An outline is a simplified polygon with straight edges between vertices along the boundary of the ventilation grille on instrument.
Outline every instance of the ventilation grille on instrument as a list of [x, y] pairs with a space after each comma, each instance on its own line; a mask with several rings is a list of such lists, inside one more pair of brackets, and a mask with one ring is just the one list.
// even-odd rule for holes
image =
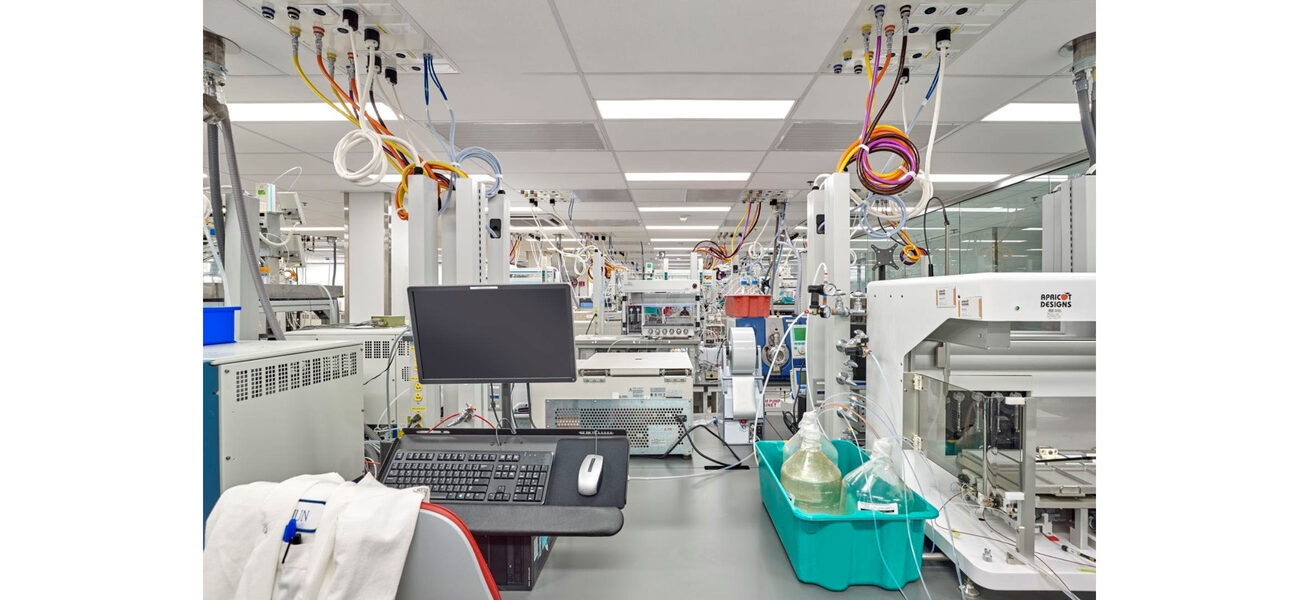
[[645, 449], [651, 446], [649, 426], [668, 427], [676, 427], [678, 437], [687, 431], [681, 418], [684, 414], [688, 422], [691, 414], [681, 409], [650, 407], [552, 407], [551, 422], [553, 427], [565, 429], [619, 429], [626, 430], [632, 449]]
[[346, 352], [331, 356], [289, 361], [275, 364], [239, 370], [235, 372], [235, 401], [240, 402], [321, 383], [358, 375], [358, 352]]
[[[468, 122], [456, 124], [456, 141], [460, 147], [481, 146], [497, 152], [506, 151], [587, 150], [606, 150], [605, 146], [594, 123], [586, 122], [556, 123], [480, 123]], [[439, 129], [445, 134], [446, 125], [438, 125]]]
[[[777, 150], [796, 151], [832, 151], [841, 152], [860, 135], [863, 127], [862, 122], [800, 121], [792, 123], [777, 146]], [[913, 129], [911, 139], [918, 148], [922, 148], [928, 139], [929, 123], [920, 123]], [[954, 129], [954, 125], [939, 123], [937, 137], [941, 137]]]

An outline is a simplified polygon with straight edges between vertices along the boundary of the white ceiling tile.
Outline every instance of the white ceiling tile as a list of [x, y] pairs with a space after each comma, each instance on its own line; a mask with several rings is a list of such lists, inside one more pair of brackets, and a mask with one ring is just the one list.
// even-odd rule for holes
[[203, 24], [204, 28], [220, 35], [235, 43], [239, 50], [228, 49], [226, 59], [228, 72], [233, 75], [260, 75], [293, 73], [293, 68], [290, 59], [290, 47], [288, 35], [254, 11], [235, 0], [204, 0], [203, 5]]
[[617, 74], [613, 75], [587, 75], [587, 81], [594, 99], [776, 99], [793, 100], [799, 98], [812, 78], [810, 75], [690, 74]]
[[655, 203], [684, 202], [686, 199], [686, 189], [634, 189], [630, 191], [633, 198], [638, 205]]
[[332, 173], [329, 175], [303, 175], [295, 186], [296, 191], [330, 191], [353, 192], [383, 192], [390, 193], [395, 190], [395, 185], [382, 183], [371, 186], [359, 186], [342, 179]]
[[741, 72], [800, 73], [816, 71], [861, 2], [857, 0], [715, 0], [707, 3], [688, 0], [659, 0], [655, 2], [610, 2], [606, 0], [559, 0], [555, 1], [583, 70], [592, 73], [669, 72]]
[[761, 173], [806, 173], [816, 174], [833, 171], [842, 153], [836, 152], [807, 152], [785, 151], [774, 151], [767, 154], [758, 170]]
[[[280, 153], [253, 153], [240, 150], [237, 155], [241, 176], [277, 175], [295, 167], [302, 167], [302, 175], [333, 175], [334, 171], [330, 157], [296, 152]], [[227, 162], [223, 151], [220, 162], [221, 172], [228, 172]], [[293, 182], [294, 175], [289, 173], [281, 183]], [[207, 153], [203, 152], [203, 166], [206, 173], [207, 161]]]
[[[282, 151], [291, 151], [295, 150], [313, 153], [333, 153], [334, 148], [343, 135], [356, 127], [347, 122], [249, 122], [236, 124], [236, 130], [244, 130], [250, 140], [262, 139], [276, 143], [288, 148]], [[273, 152], [276, 150], [257, 150], [250, 148], [251, 152]], [[237, 146], [237, 151], [243, 152], [244, 148]], [[240, 136], [236, 134], [237, 145], [240, 141]]]
[[[679, 219], [684, 214], [664, 213], [642, 213], [641, 219], [645, 225], [650, 226], [719, 226], [723, 221], [727, 213], [684, 213], [688, 220], [684, 223]], [[688, 238], [700, 235], [701, 231], [691, 230], [687, 231], [673, 230], [649, 230], [653, 237], [672, 238]]]
[[1077, 98], [1072, 81], [1072, 76], [1064, 75], [1065, 76], [1051, 77], [1046, 79], [1013, 100], [1017, 102], [1076, 102]]
[[738, 190], [746, 187], [746, 181], [684, 181], [680, 182], [627, 182], [629, 188], [634, 189], [645, 188], [649, 189], [664, 188], [678, 188], [691, 190], [704, 189], [716, 190], [723, 189], [734, 189]]
[[768, 150], [784, 123], [778, 120], [744, 121], [645, 120], [641, 121], [605, 121], [604, 125], [609, 137], [611, 149], [618, 151], [641, 150]]
[[748, 189], [775, 189], [798, 190], [807, 190], [810, 182], [817, 173], [766, 173], [760, 172], [753, 175], [748, 185]]
[[[1002, 77], [945, 77], [940, 122], [973, 120], [981, 118], [1036, 84], [1039, 79]], [[802, 120], [862, 120], [865, 115], [865, 105], [869, 89], [866, 77], [819, 76], [794, 113], [794, 118]], [[909, 84], [900, 86], [901, 92], [896, 93], [882, 120], [885, 124], [901, 127], [904, 105], [907, 111], [907, 119], [911, 121], [930, 83], [915, 76]], [[887, 97], [890, 82], [882, 82], [876, 93], [874, 113]], [[935, 104], [932, 100], [919, 117], [925, 121], [931, 121]]]
[[422, 0], [403, 4], [412, 16], [463, 73], [474, 74], [549, 72], [575, 72], [575, 67], [548, 4], [544, 2], [520, 2], [516, 0], [477, 0], [469, 5], [462, 0]]
[[765, 153], [756, 151], [751, 152], [663, 151], [648, 151], [646, 152], [618, 152], [618, 160], [624, 171], [633, 173], [644, 172], [753, 172]]
[[[232, 103], [249, 102], [320, 102], [318, 98], [297, 75], [271, 75], [269, 76], [228, 76], [225, 90], [227, 101]], [[329, 91], [320, 86], [329, 85], [322, 77], [312, 78], [322, 92], [332, 98]]]
[[[1060, 158], [1060, 154], [1003, 153], [975, 151], [958, 153], [952, 152], [936, 152], [932, 160], [932, 170], [937, 173], [962, 174], [995, 173], [1006, 174], [1019, 174], [1050, 161]], [[941, 148], [945, 145], [943, 141], [936, 145]]]
[[583, 188], [602, 189], [613, 189], [627, 187], [623, 175], [615, 173], [603, 174], [579, 173], [527, 173], [523, 174], [506, 174], [507, 184], [516, 189], [579, 189]]
[[1064, 44], [1081, 35], [1096, 31], [1096, 3], [1091, 1], [1039, 0], [1025, 0], [967, 50], [954, 58], [947, 72], [957, 75], [1050, 75], [1068, 67], [1072, 59], [1058, 55], [1058, 50]]
[[[1062, 123], [976, 122], [969, 125], [936, 142], [936, 151], [951, 152], [1008, 152], [1064, 155], [1085, 149], [1080, 125], [1073, 123]], [[943, 171], [936, 165], [933, 169], [937, 172]]]
[[[548, 75], [534, 74], [511, 75], [462, 73], [445, 75], [440, 77], [458, 121], [529, 121], [592, 120], [596, 116], [590, 99], [577, 75], [559, 74]], [[420, 123], [424, 123], [424, 106], [423, 87], [416, 81], [405, 84], [399, 80], [398, 92], [401, 106], [408, 116]], [[445, 122], [449, 120], [440, 98], [431, 100], [430, 115], [435, 122]]]
[[505, 173], [536, 173], [559, 172], [592, 173], [616, 173], [620, 171], [611, 152], [565, 151], [539, 152], [495, 152]]
[[[309, 148], [303, 148], [291, 146], [275, 135], [267, 135], [266, 130], [257, 126], [267, 124], [259, 123], [246, 124], [234, 123], [232, 127], [234, 138], [236, 153], [241, 156], [245, 153], [291, 153], [305, 150], [313, 151]], [[221, 144], [221, 152], [225, 163], [225, 142], [223, 137]], [[304, 124], [304, 131], [315, 129], [310, 126], [316, 124]], [[332, 152], [333, 146], [332, 142], [327, 150]]]

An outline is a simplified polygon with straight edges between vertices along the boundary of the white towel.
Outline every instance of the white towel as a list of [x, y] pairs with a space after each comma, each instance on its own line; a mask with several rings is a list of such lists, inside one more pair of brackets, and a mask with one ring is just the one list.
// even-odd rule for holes
[[[224, 492], [207, 520], [204, 556], [204, 597], [210, 600], [240, 600], [389, 599], [395, 596], [414, 529], [422, 496], [410, 490], [388, 489], [368, 475], [358, 484], [343, 481], [337, 474], [299, 476], [278, 484], [257, 483], [238, 486]], [[322, 499], [326, 503], [315, 533], [303, 533], [303, 543], [290, 547], [286, 558], [282, 535], [300, 499]]]

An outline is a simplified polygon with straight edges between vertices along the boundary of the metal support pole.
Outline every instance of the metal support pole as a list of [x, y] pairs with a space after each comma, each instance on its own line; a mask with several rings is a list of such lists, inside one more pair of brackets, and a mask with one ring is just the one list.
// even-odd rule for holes
[[[1018, 516], [1017, 549], [1022, 555], [1031, 559], [1034, 555], [1036, 540], [1035, 536], [1036, 526], [1036, 458], [1035, 454], [1037, 401], [1033, 398], [1026, 398], [1022, 408], [1021, 440], [1022, 444], [1021, 481], [1021, 490], [1024, 497], [1020, 504], [1020, 511]], [[994, 400], [988, 400], [991, 404]]]

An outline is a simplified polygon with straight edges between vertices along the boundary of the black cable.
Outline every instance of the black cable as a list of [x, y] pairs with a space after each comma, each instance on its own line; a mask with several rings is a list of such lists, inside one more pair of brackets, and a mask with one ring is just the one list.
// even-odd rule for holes
[[724, 446], [738, 463], [742, 460], [720, 435], [706, 426], [702, 428], [724, 445]]
[[[922, 225], [925, 244], [924, 252], [931, 257], [929, 264], [929, 276], [934, 276], [933, 261], [933, 256], [928, 235], [928, 207], [932, 201], [938, 200], [940, 205], [942, 214], [944, 219], [945, 232], [950, 225], [948, 217], [946, 213], [946, 205], [938, 196], [931, 196], [922, 208], [923, 221]], [[946, 265], [949, 258], [945, 254]]]
[[687, 429], [686, 429], [668, 449], [663, 454], [653, 457], [661, 459], [668, 458], [670, 454], [689, 434], [694, 429], [703, 425], [696, 425]]
[[[729, 464], [718, 460], [702, 452], [693, 442], [693, 440], [689, 434], [685, 438], [688, 443], [696, 454], [705, 459], [719, 466], [724, 467], [730, 466]], [[706, 427], [705, 431], [709, 431]], [[740, 461], [738, 457], [736, 461]], [[694, 431], [695, 427], [692, 428]], [[695, 426], [699, 427], [703, 426]]]

